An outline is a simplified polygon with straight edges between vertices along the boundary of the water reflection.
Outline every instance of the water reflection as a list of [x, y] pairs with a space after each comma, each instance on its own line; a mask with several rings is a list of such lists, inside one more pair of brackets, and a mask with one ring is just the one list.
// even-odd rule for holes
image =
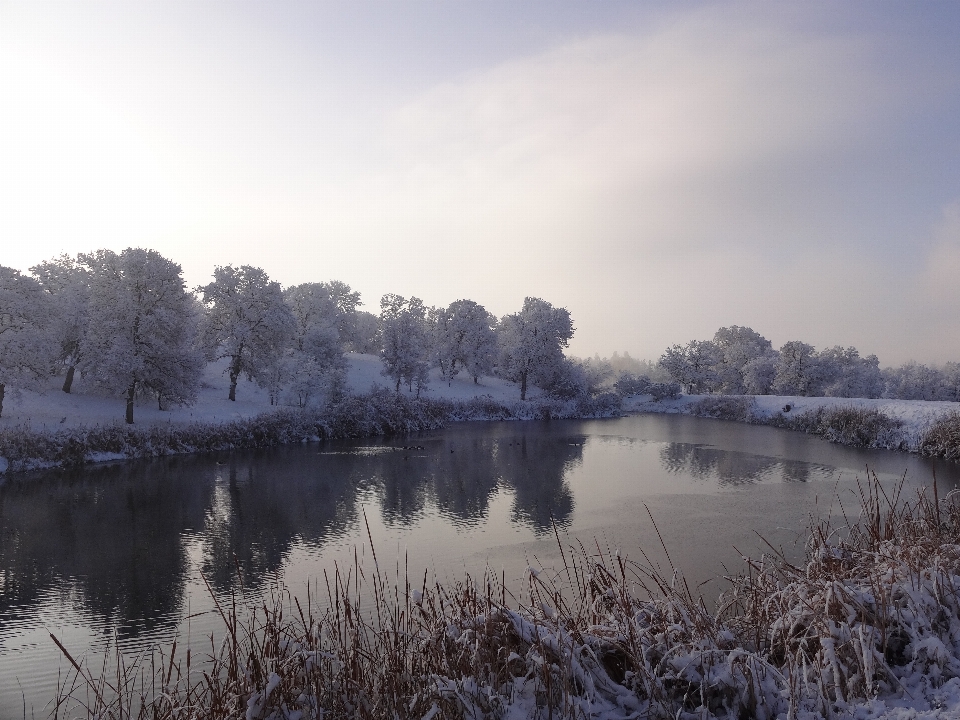
[[[169, 482], [182, 463], [171, 461], [104, 468], [93, 477], [71, 472], [55, 480], [11, 484], [0, 489], [0, 560], [3, 580], [0, 584], [0, 617], [29, 615], [31, 609], [53, 588], [69, 586], [80, 591], [82, 602], [95, 617], [121, 619], [117, 630], [120, 635], [152, 630], [180, 611], [186, 562], [181, 541], [182, 531], [200, 525], [210, 500], [209, 488], [199, 483]], [[131, 617], [140, 621], [136, 630], [127, 622]]]
[[716, 479], [721, 486], [737, 486], [773, 479], [791, 482], [807, 482], [812, 479], [824, 479], [830, 476], [833, 468], [807, 462], [720, 449], [704, 445], [687, 443], [665, 443], [660, 450], [660, 458], [663, 468], [671, 473], [688, 475], [702, 481]]
[[551, 532], [551, 521], [567, 526], [575, 503], [564, 473], [582, 459], [582, 443], [535, 432], [511, 432], [507, 438], [491, 434], [474, 437], [434, 435], [417, 439], [417, 446], [334, 443], [201, 458], [177, 458], [88, 469], [3, 485], [0, 495], [0, 619], [28, 618], [49, 591], [69, 587], [77, 602], [100, 623], [116, 621], [120, 633], [152, 632], [160, 626], [176, 624], [184, 609], [184, 584], [191, 572], [187, 545], [200, 546], [198, 568], [217, 593], [228, 593], [240, 577], [246, 588], [256, 588], [281, 570], [297, 542], [317, 550], [361, 524], [360, 497], [376, 498], [385, 525], [406, 528], [432, 512], [461, 527], [480, 526], [486, 521], [492, 496], [502, 489], [513, 494], [512, 520], [538, 533]]
[[[931, 475], [925, 460], [842, 448], [796, 433], [695, 418], [660, 416], [608, 421], [470, 424], [399, 441], [334, 442], [214, 456], [173, 458], [60, 473], [0, 485], [0, 717], [5, 716], [6, 691], [19, 695], [15, 673], [50, 674], [51, 694], [56, 688], [56, 662], [40, 654], [47, 639], [41, 617], [83, 630], [82, 637], [119, 635], [142, 643], [157, 642], [208, 601], [200, 573], [220, 595], [236, 590], [239, 574], [247, 591], [261, 590], [271, 577], [366, 540], [363, 517], [368, 514], [375, 536], [421, 546], [437, 543], [436, 554], [480, 555], [552, 539], [553, 528], [604, 533], [616, 522], [626, 545], [641, 537], [632, 509], [654, 495], [713, 494], [704, 501], [683, 500], [662, 527], [676, 527], [680, 552], [699, 558], [706, 544], [717, 544], [715, 517], [737, 518], [758, 494], [748, 485], [780, 483], [786, 501], [768, 507], [795, 507], [809, 481], [835, 478], [840, 469], [885, 462], [898, 478], [907, 464], [922, 483]], [[959, 465], [936, 467], [943, 488], [960, 480]], [[689, 528], [686, 519], [695, 504], [702, 520]], [[526, 568], [525, 547], [515, 553]]]

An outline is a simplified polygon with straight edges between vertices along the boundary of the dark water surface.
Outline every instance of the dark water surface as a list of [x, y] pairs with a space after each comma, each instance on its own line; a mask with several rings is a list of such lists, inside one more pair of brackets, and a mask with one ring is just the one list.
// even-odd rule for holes
[[724, 567], [739, 571], [741, 554], [757, 555], [766, 549], [758, 534], [798, 558], [807, 517], [844, 506], [856, 513], [855, 478], [864, 478], [867, 465], [889, 484], [905, 474], [908, 486], [930, 485], [934, 468], [942, 494], [960, 485], [960, 466], [891, 452], [853, 450], [790, 431], [682, 416], [650, 415], [610, 420], [460, 424], [443, 431], [387, 441], [330, 442], [258, 451], [124, 463], [7, 482], [0, 487], [0, 717], [47, 716], [59, 674], [68, 668], [48, 635], [53, 631], [71, 650], [92, 660], [115, 638], [128, 653], [168, 645], [176, 637], [202, 648], [205, 635], [219, 630], [204, 577], [221, 598], [238, 590], [238, 567], [247, 594], [258, 594], [278, 579], [299, 596], [336, 563], [353, 565], [355, 551], [370, 566], [367, 524], [381, 565], [409, 565], [411, 576], [455, 580], [490, 566], [518, 587], [527, 565], [557, 563], [559, 556], [552, 521], [565, 543], [578, 540], [639, 559], [641, 547], [653, 561], [668, 564], [646, 508], [655, 519], [675, 565], [711, 599], [720, 591]]

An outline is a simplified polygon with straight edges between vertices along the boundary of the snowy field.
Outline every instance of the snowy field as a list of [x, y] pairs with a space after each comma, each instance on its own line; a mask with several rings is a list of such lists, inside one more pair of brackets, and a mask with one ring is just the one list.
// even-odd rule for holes
[[[124, 399], [86, 393], [82, 378], [77, 377], [70, 395], [61, 391], [62, 378], [51, 378], [47, 389], [41, 393], [8, 389], [0, 419], [0, 429], [25, 425], [34, 430], [54, 429], [122, 423], [124, 419]], [[190, 408], [173, 406], [167, 410], [159, 410], [155, 401], [139, 399], [135, 409], [135, 425], [140, 426], [163, 423], [187, 423], [197, 421], [218, 422], [252, 417], [275, 408], [270, 405], [268, 393], [246, 378], [239, 380], [235, 403], [228, 400], [229, 381], [226, 371], [226, 359], [207, 366], [196, 404]], [[464, 375], [453, 380], [449, 385], [439, 379], [435, 368], [431, 373], [430, 384], [421, 392], [422, 397], [464, 400], [479, 396], [488, 395], [501, 402], [514, 402], [520, 399], [519, 386], [499, 378], [483, 377], [478, 384]], [[375, 386], [392, 387], [391, 380], [381, 374], [382, 363], [376, 355], [347, 353], [347, 390], [352, 393], [364, 393]], [[529, 399], [538, 397], [535, 389], [528, 393]], [[411, 395], [404, 386], [402, 392]]]
[[[936, 419], [948, 414], [960, 412], [960, 403], [952, 402], [912, 400], [821, 397], [782, 396], [767, 395], [763, 396], [745, 396], [752, 398], [754, 404], [752, 413], [761, 421], [781, 413], [785, 418], [794, 417], [819, 408], [853, 407], [877, 410], [892, 418], [902, 421], [904, 433], [908, 436], [918, 437], [924, 433]], [[654, 401], [648, 396], [641, 396], [625, 399], [623, 408], [625, 412], [680, 413], [688, 412], [691, 405], [708, 398], [724, 397], [713, 395], [685, 395], [673, 400]], [[790, 411], [784, 411], [788, 405]]]

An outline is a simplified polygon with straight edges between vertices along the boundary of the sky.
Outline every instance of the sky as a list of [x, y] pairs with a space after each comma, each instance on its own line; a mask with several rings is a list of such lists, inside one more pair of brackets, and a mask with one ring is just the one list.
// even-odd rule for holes
[[24, 270], [57, 254], [150, 247], [180, 264], [189, 287], [209, 282], [215, 265], [258, 265], [284, 286], [337, 278], [360, 292], [367, 310], [377, 313], [383, 293], [415, 295], [431, 306], [472, 298], [499, 316], [519, 310], [528, 295], [569, 309], [577, 329], [569, 351], [580, 356], [618, 352], [655, 360], [669, 345], [711, 337], [719, 326], [748, 325], [779, 346], [797, 338], [821, 348], [849, 344], [887, 364], [960, 361], [960, 4], [953, 2], [658, 3], [584, 2], [161, 2], [0, 2], [0, 264]]

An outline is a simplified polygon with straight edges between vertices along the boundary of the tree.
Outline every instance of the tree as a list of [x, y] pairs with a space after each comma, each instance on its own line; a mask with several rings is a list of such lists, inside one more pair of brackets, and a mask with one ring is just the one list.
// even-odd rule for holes
[[384, 365], [383, 374], [394, 380], [397, 393], [402, 383], [406, 382], [411, 390], [416, 383], [419, 396], [420, 389], [428, 383], [428, 333], [426, 319], [426, 309], [421, 300], [413, 296], [408, 300], [396, 294], [386, 294], [381, 298], [380, 333], [382, 347], [381, 358]]
[[67, 367], [62, 391], [70, 394], [76, 368], [82, 357], [88, 321], [90, 298], [89, 273], [82, 265], [68, 255], [63, 255], [35, 266], [31, 270], [47, 294], [51, 297], [53, 310], [50, 330], [59, 348], [55, 362]]
[[78, 261], [89, 273], [91, 299], [88, 329], [85, 336], [85, 348], [79, 369], [93, 384], [110, 392], [122, 393], [126, 401], [126, 423], [133, 423], [133, 400], [140, 395], [153, 395], [161, 407], [164, 400], [188, 405], [195, 401], [204, 360], [197, 344], [197, 317], [193, 298], [186, 292], [179, 265], [151, 250], [128, 248], [119, 254], [106, 250], [78, 256]]
[[347, 349], [357, 353], [376, 354], [380, 351], [380, 324], [378, 316], [365, 311], [357, 311], [354, 318], [355, 324], [355, 336], [347, 345]]
[[943, 382], [940, 372], [935, 368], [910, 361], [897, 368], [888, 368], [883, 373], [885, 384], [884, 397], [909, 400], [934, 400], [938, 399]]
[[880, 371], [878, 359], [874, 354], [861, 359], [856, 348], [836, 346], [820, 351], [817, 356], [819, 381], [818, 394], [834, 397], [861, 398], [877, 398], [883, 393], [883, 379]]
[[713, 342], [719, 351], [719, 362], [716, 368], [720, 384], [719, 391], [724, 394], [744, 394], [746, 390], [745, 374], [747, 365], [753, 360], [764, 356], [772, 350], [772, 343], [750, 328], [735, 325], [721, 328], [714, 335]]
[[262, 269], [245, 265], [238, 268], [229, 265], [215, 267], [213, 282], [198, 289], [202, 296], [206, 311], [202, 327], [204, 344], [213, 359], [229, 359], [228, 370], [230, 381], [228, 399], [235, 402], [238, 379], [243, 375], [263, 386], [270, 385], [271, 370], [275, 368], [295, 333], [296, 322], [290, 309], [284, 302], [281, 286], [270, 279]]
[[804, 396], [809, 395], [811, 389], [816, 386], [818, 368], [814, 346], [798, 341], [791, 341], [784, 344], [780, 349], [775, 378], [772, 389], [776, 394]]
[[772, 349], [763, 355], [752, 359], [745, 364], [741, 370], [745, 394], [758, 395], [765, 395], [770, 394], [775, 380], [779, 358], [779, 353]]
[[336, 282], [336, 294], [331, 293], [331, 283], [308, 283], [285, 289], [283, 295], [295, 321], [295, 329], [291, 348], [280, 362], [283, 368], [274, 373], [274, 389], [272, 394], [279, 396], [283, 384], [288, 386], [288, 400], [302, 408], [323, 396], [330, 396], [340, 391], [345, 381], [346, 365], [341, 340], [354, 324], [346, 319], [354, 314], [359, 294], [349, 292], [349, 286]]
[[505, 316], [500, 325], [500, 372], [507, 378], [520, 384], [521, 400], [525, 400], [529, 382], [546, 383], [561, 370], [564, 359], [563, 351], [573, 336], [574, 330], [569, 312], [564, 308], [555, 308], [548, 302], [538, 298], [527, 297], [519, 313]]
[[38, 282], [14, 269], [0, 266], [0, 415], [2, 411], [7, 385], [39, 388], [40, 381], [48, 374], [50, 365], [56, 353], [51, 334], [46, 330], [53, 316], [50, 300]]
[[960, 402], [960, 363], [954, 362], [947, 362], [941, 370], [941, 390], [939, 394], [939, 399], [954, 402]]
[[666, 370], [674, 380], [681, 385], [688, 394], [697, 394], [713, 392], [720, 386], [720, 377], [717, 371], [721, 358], [721, 351], [714, 342], [693, 340], [685, 346], [675, 345], [667, 349], [659, 360], [660, 366]]
[[432, 337], [431, 341], [433, 362], [441, 370], [441, 377], [449, 382], [462, 370], [466, 370], [477, 384], [479, 377], [492, 371], [497, 351], [497, 341], [493, 326], [496, 320], [483, 306], [471, 300], [457, 300], [445, 309], [431, 309], [429, 316]]

